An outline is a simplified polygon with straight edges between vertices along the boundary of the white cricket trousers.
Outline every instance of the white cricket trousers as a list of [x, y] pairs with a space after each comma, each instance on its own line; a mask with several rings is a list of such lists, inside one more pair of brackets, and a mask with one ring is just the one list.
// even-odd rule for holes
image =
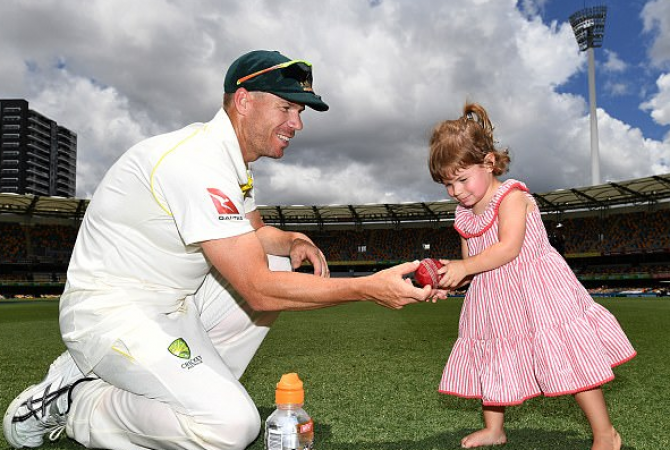
[[[196, 450], [200, 449], [243, 450], [259, 436], [261, 421], [257, 408], [239, 380], [278, 314], [254, 312], [220, 277], [210, 275], [195, 296], [187, 298], [183, 308], [175, 313], [151, 317], [146, 326], [123, 335], [92, 370], [99, 379], [79, 384], [76, 388], [67, 422], [67, 435], [87, 447], [120, 450], [143, 449], [173, 449]], [[291, 270], [289, 259], [273, 257], [270, 262], [273, 270]]]

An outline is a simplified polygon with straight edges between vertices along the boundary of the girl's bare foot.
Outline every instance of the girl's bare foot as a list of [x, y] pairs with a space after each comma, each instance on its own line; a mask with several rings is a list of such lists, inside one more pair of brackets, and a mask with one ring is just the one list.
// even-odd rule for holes
[[592, 450], [621, 450], [621, 440], [620, 436], [616, 430], [612, 427], [611, 432], [598, 436], [594, 435]]
[[499, 445], [507, 443], [506, 433], [502, 430], [484, 428], [465, 437], [461, 441], [461, 448], [473, 448], [483, 446]]

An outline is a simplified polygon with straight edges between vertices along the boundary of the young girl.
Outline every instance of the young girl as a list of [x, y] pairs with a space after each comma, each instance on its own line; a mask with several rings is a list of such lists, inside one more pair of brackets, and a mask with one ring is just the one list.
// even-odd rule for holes
[[486, 111], [478, 104], [466, 104], [462, 118], [443, 122], [436, 126], [430, 141], [429, 167], [433, 180], [446, 186], [449, 195], [459, 203], [456, 212], [455, 227], [461, 236], [463, 260], [443, 260], [441, 288], [450, 290], [470, 282], [461, 312], [458, 337], [444, 370], [439, 389], [443, 393], [468, 398], [482, 399], [484, 428], [463, 438], [460, 445], [465, 448], [507, 443], [503, 425], [506, 406], [519, 404], [538, 395], [553, 396], [572, 394], [588, 419], [593, 433], [593, 450], [620, 450], [621, 438], [611, 423], [600, 386], [614, 378], [612, 367], [634, 358], [635, 352], [614, 316], [594, 301], [576, 278], [566, 262], [550, 244], [536, 203], [524, 183], [515, 180], [499, 181], [496, 177], [506, 172], [510, 160], [507, 150], [499, 150], [494, 146], [493, 128]]

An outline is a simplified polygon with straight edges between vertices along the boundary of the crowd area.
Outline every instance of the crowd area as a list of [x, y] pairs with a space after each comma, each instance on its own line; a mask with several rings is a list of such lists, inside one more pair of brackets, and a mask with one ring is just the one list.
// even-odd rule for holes
[[[605, 218], [600, 217], [570, 218], [559, 221], [547, 220], [545, 224], [552, 243], [567, 258], [584, 256], [655, 253], [670, 253], [670, 210], [650, 212], [640, 212], [625, 214], [612, 214]], [[344, 230], [311, 232], [310, 236], [323, 250], [330, 261], [375, 261], [420, 259], [425, 257], [460, 258], [460, 238], [452, 227], [430, 228], [432, 227], [418, 228]], [[626, 272], [630, 268], [620, 264], [606, 265], [591, 268], [609, 273]], [[648, 264], [643, 269], [652, 273], [667, 271], [668, 267], [664, 264]]]
[[[653, 254], [670, 255], [670, 210], [666, 210], [617, 214], [610, 213], [607, 217], [564, 218], [559, 221], [546, 219], [545, 224], [554, 246], [564, 255], [580, 278], [596, 277], [601, 279], [609, 277], [651, 278], [670, 273], [670, 256], [650, 261], [639, 259], [635, 261], [624, 260], [618, 255]], [[455, 230], [448, 224], [434, 224], [419, 228], [392, 228], [334, 229], [312, 230], [307, 232], [331, 262], [376, 263], [407, 261], [429, 257], [442, 258], [460, 258], [460, 239]], [[25, 224], [13, 222], [0, 222], [0, 265], [7, 267], [24, 264], [41, 265], [62, 265], [61, 273], [31, 273], [24, 271], [0, 270], [0, 281], [64, 281], [64, 274], [77, 234], [77, 227], [59, 224]], [[590, 255], [604, 256], [597, 263], [584, 257]]]
[[547, 228], [553, 232], [562, 234], [565, 241], [565, 254], [597, 253], [608, 254], [650, 252], [668, 251], [670, 247], [670, 221], [668, 221], [669, 210], [651, 212], [640, 212], [625, 214], [613, 214], [606, 217], [595, 217], [571, 219], [566, 219], [560, 222], [562, 227], [556, 229], [557, 223], [547, 223]]
[[67, 263], [69, 259], [77, 234], [78, 228], [74, 226], [51, 224], [47, 225], [43, 224], [26, 225], [12, 222], [0, 222], [0, 263]]

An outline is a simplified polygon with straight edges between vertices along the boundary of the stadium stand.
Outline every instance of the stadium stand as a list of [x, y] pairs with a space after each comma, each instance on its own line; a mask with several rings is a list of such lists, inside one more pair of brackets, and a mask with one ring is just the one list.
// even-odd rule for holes
[[[534, 195], [543, 212], [543, 217], [553, 245], [562, 252], [579, 278], [596, 295], [608, 295], [628, 289], [645, 290], [651, 294], [666, 293], [670, 283], [670, 174], [578, 189], [560, 190]], [[333, 276], [369, 273], [400, 262], [428, 257], [460, 258], [460, 238], [452, 227], [456, 204], [451, 201], [429, 203], [310, 206], [263, 206], [259, 208], [266, 223], [282, 228], [305, 231], [322, 249], [330, 262]], [[0, 295], [59, 295], [65, 281], [67, 266], [81, 219], [88, 204], [87, 200], [0, 194]]]
[[0, 258], [2, 262], [11, 263], [17, 263], [27, 261], [27, 248], [25, 235], [22, 226], [17, 223], [4, 223], [0, 222]]

